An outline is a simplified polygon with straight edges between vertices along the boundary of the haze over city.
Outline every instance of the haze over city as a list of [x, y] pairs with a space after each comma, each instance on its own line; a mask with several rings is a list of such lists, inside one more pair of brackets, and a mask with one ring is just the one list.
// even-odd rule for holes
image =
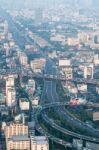
[[7, 5], [11, 8], [12, 7], [16, 7], [14, 6], [18, 7], [22, 7], [23, 6], [24, 8], [24, 5], [28, 5], [26, 6], [31, 8], [34, 7], [49, 7], [49, 6], [62, 4], [63, 5], [68, 5], [68, 4], [74, 7], [75, 5], [79, 5], [80, 7], [84, 7], [88, 6], [87, 7], [91, 6], [94, 7], [98, 7], [99, 5], [99, 1], [97, 0], [35, 0], [37, 1], [31, 0], [13, 0], [15, 1], [11, 0], [0, 0], [0, 4], [3, 5]]
[[99, 0], [21, 0], [0, 0], [0, 150], [99, 150]]

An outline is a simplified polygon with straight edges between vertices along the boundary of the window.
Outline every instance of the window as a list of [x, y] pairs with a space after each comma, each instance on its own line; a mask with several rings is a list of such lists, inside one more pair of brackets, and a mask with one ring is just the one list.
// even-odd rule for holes
[[43, 147], [41, 147], [41, 150], [43, 150]]

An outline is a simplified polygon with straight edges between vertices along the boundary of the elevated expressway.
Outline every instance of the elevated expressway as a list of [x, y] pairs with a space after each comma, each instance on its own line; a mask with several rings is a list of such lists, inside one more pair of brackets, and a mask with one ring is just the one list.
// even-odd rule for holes
[[83, 83], [88, 84], [99, 85], [99, 80], [97, 79], [88, 79], [80, 78], [66, 79], [64, 76], [60, 75], [50, 75], [46, 74], [42, 75], [35, 74], [34, 73], [33, 78], [44, 79], [50, 81], [65, 81], [63, 82], [70, 81], [76, 83]]
[[[60, 103], [60, 101], [56, 91], [56, 81], [54, 80], [49, 80], [49, 81], [44, 79], [44, 86], [43, 93], [42, 95], [40, 104], [43, 106], [40, 112], [40, 114], [45, 122], [51, 127], [64, 134], [68, 135], [73, 138], [80, 139], [84, 141], [86, 141], [94, 143], [99, 143], [99, 130], [97, 130], [88, 126], [83, 122], [82, 122], [70, 114], [65, 110], [64, 111], [64, 106], [69, 104], [67, 103]], [[61, 117], [63, 118], [70, 123], [74, 125], [73, 126], [79, 129], [84, 129], [86, 131], [91, 132], [89, 133], [93, 136], [87, 136], [80, 134], [76, 133], [76, 130], [75, 132], [71, 131], [70, 131], [67, 129], [65, 129], [55, 123], [54, 120], [51, 119], [46, 115], [45, 110], [49, 108], [54, 108], [55, 112]], [[54, 66], [53, 68], [53, 62], [50, 60], [49, 59], [45, 68], [46, 74], [56, 76], [57, 72], [57, 68], [56, 70]], [[45, 103], [45, 96], [47, 96], [48, 103], [46, 106]], [[93, 138], [96, 137], [98, 138]]]
[[[68, 135], [74, 138], [90, 142], [94, 143], [98, 143], [99, 145], [99, 139], [97, 138], [95, 138], [87, 136], [82, 135], [75, 132], [70, 131], [67, 129], [65, 129], [55, 123], [55, 121], [51, 119], [46, 115], [46, 111], [47, 109], [56, 108], [57, 109], [62, 107], [60, 106], [66, 106], [64, 105], [68, 106], [70, 104], [68, 103], [63, 103], [55, 102], [57, 103], [52, 103], [45, 105], [42, 107], [41, 108], [39, 111], [39, 115], [40, 113], [42, 117], [45, 122], [50, 126], [58, 131], [59, 131], [64, 134]], [[79, 121], [78, 122], [87, 128], [91, 128], [89, 129], [93, 130], [93, 128], [89, 127], [84, 123], [77, 119], [77, 120], [75, 119], [77, 118], [73, 118], [73, 116], [70, 116], [72, 121], [73, 120]], [[94, 129], [94, 132], [99, 132], [98, 130]], [[70, 115], [69, 113], [68, 115]]]

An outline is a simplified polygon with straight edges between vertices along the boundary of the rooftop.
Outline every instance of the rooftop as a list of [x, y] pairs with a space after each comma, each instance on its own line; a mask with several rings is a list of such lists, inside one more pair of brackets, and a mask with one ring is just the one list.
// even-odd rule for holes
[[32, 136], [31, 139], [32, 143], [43, 144], [48, 144], [47, 138], [44, 136]]
[[20, 98], [20, 101], [23, 102], [29, 102], [27, 98]]
[[18, 136], [12, 136], [12, 138], [8, 140], [12, 140], [13, 142], [18, 141], [29, 141], [30, 140], [28, 136], [26, 135], [22, 135]]

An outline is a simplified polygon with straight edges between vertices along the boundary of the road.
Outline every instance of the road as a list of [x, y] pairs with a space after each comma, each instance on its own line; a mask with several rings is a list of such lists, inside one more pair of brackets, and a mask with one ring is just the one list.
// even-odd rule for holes
[[20, 25], [14, 20], [12, 18], [6, 11], [0, 8], [0, 16], [8, 22], [8, 26], [10, 31], [12, 34], [15, 41], [20, 48], [21, 50], [25, 50], [25, 45], [28, 44], [33, 44], [33, 40], [30, 39], [25, 29], [25, 27], [20, 27]]
[[[64, 107], [57, 107], [59, 108], [55, 108], [55, 110], [58, 114], [61, 117], [65, 119], [68, 123], [73, 124], [75, 128], [79, 129], [83, 130], [82, 129], [86, 132], [90, 133], [91, 137], [85, 136], [86, 135], [81, 135], [75, 132], [73, 132], [66, 130], [66, 131], [58, 126], [57, 125], [53, 126], [53, 125], [50, 121], [49, 123], [50, 125], [58, 130], [60, 130], [63, 134], [64, 132], [67, 134], [68, 134], [72, 136], [73, 137], [79, 138], [87, 141], [94, 142], [98, 142], [99, 144], [99, 139], [98, 141], [99, 135], [99, 130], [97, 130], [88, 126], [84, 123], [79, 120], [73, 116], [68, 112], [65, 109], [64, 111]], [[54, 102], [58, 102], [60, 101], [58, 95], [56, 91], [56, 81], [46, 81], [45, 79], [44, 85], [43, 96], [41, 104], [44, 104], [44, 95], [47, 95], [47, 99], [49, 104]], [[45, 73], [49, 75], [49, 74], [52, 75], [56, 75], [57, 73], [57, 68], [54, 67], [56, 66], [54, 66], [52, 61], [50, 60], [48, 60], [45, 68]], [[48, 116], [43, 115], [45, 114], [43, 112], [42, 116], [44, 120], [49, 121], [47, 117]], [[97, 139], [95, 138], [93, 137], [97, 137]]]
[[[10, 31], [13, 33], [13, 38], [14, 36], [16, 43], [21, 47], [19, 48], [24, 49], [26, 43], [30, 42], [27, 36], [23, 38], [23, 36], [20, 36], [20, 32], [17, 27], [17, 26], [9, 15], [2, 10], [0, 10], [0, 13], [3, 18], [8, 21]], [[52, 102], [59, 102], [59, 100], [56, 90], [56, 83], [58, 82], [54, 81], [46, 81], [45, 79], [44, 86], [44, 90], [42, 95], [41, 104], [44, 104], [44, 99], [45, 95], [47, 95], [47, 99], [49, 103]], [[80, 121], [74, 118], [60, 107], [60, 108], [57, 109], [57, 113], [60, 115], [64, 118], [71, 123], [73, 123], [75, 127], [80, 128], [87, 129], [88, 132], [93, 133], [91, 134], [99, 137], [99, 131], [96, 130], [89, 127], [86, 127], [84, 123], [78, 122]], [[48, 60], [47, 63], [45, 71], [46, 76], [47, 75], [55, 75], [56, 77], [57, 73], [57, 70], [55, 66], [51, 60]], [[81, 81], [84, 79], [79, 79], [79, 82], [88, 82], [87, 80]], [[99, 82], [96, 81], [92, 82], [91, 80], [90, 83], [95, 83], [95, 84]], [[91, 141], [93, 141], [94, 143], [95, 140], [90, 137]], [[81, 137], [79, 138], [82, 138], [82, 134]], [[73, 132], [72, 134], [74, 134]], [[86, 138], [85, 140], [87, 140]], [[77, 80], [78, 82], [78, 79]], [[76, 80], [75, 81], [76, 83]]]
[[70, 147], [70, 148], [74, 146], [70, 143], [60, 139], [61, 138], [57, 138], [52, 135], [44, 130], [40, 125], [37, 118], [36, 119], [36, 128], [39, 133], [41, 133], [41, 135], [45, 135], [54, 142], [59, 144], [65, 147]]
[[76, 83], [80, 84], [78, 83], [90, 84], [95, 85], [99, 85], [99, 79], [90, 79], [80, 78], [66, 79], [64, 76], [60, 75], [51, 75], [47, 74], [41, 75], [34, 74], [34, 78], [43, 79], [50, 81], [62, 81], [64, 82], [68, 81]]
[[[82, 135], [75, 132], [69, 131], [68, 129], [64, 129], [64, 128], [56, 124], [54, 120], [49, 118], [46, 114], [45, 111], [46, 110], [50, 108], [53, 108], [54, 106], [54, 110], [56, 107], [57, 111], [59, 107], [59, 103], [58, 105], [57, 102], [55, 107], [55, 102], [54, 105], [50, 104], [47, 106], [46, 105], [43, 107], [42, 108], [39, 113], [40, 113], [43, 119], [48, 125], [57, 130], [64, 134], [69, 135], [74, 138], [80, 139], [83, 140], [94, 143], [98, 143], [99, 145], [99, 139], [87, 136]], [[42, 130], [40, 126], [39, 125], [39, 129]], [[64, 105], [60, 103], [60, 106]], [[44, 132], [43, 133], [44, 135]]]

